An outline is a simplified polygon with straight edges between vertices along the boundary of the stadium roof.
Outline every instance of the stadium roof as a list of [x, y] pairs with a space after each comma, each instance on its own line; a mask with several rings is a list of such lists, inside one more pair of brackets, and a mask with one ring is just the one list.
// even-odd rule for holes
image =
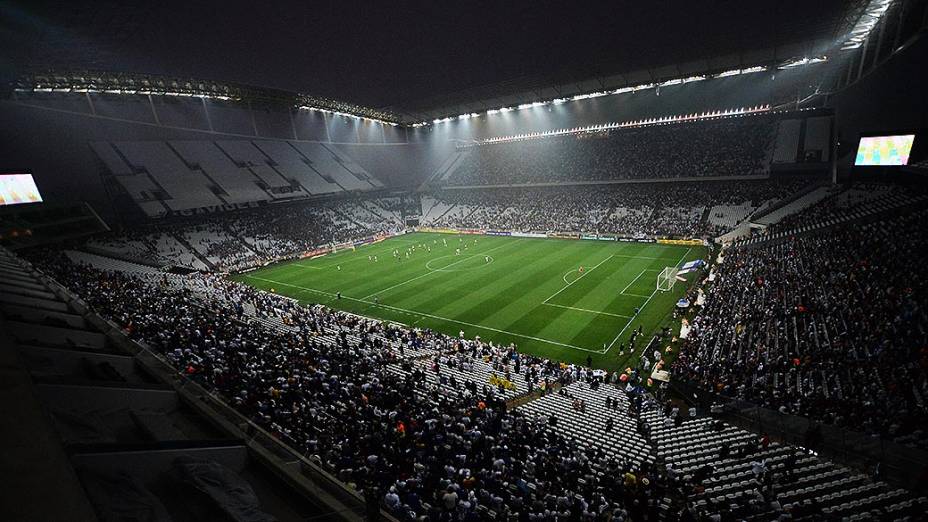
[[3, 45], [12, 56], [8, 62], [23, 68], [120, 71], [176, 78], [204, 78], [227, 84], [264, 86], [275, 91], [313, 93], [315, 100], [345, 100], [380, 119], [410, 123], [535, 99], [549, 99], [708, 72], [717, 72], [813, 55], [851, 32], [868, 5], [892, 0], [758, 0], [750, 2], [735, 0], [578, 4], [574, 2], [338, 2], [212, 3], [87, 1], [76, 0], [65, 5], [36, 2], [4, 4]]

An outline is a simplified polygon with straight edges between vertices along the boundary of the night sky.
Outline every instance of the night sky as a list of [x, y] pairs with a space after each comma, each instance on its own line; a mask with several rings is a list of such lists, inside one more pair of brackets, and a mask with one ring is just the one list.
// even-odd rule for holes
[[7, 71], [42, 64], [186, 76], [245, 83], [329, 96], [375, 107], [421, 107], [440, 104], [475, 87], [503, 84], [500, 88], [550, 84], [636, 70], [816, 38], [831, 38], [847, 0], [759, 0], [604, 2], [599, 3], [534, 1], [452, 2], [282, 2], [121, 2], [76, 0], [65, 7], [37, 2], [3, 3], [0, 43]]

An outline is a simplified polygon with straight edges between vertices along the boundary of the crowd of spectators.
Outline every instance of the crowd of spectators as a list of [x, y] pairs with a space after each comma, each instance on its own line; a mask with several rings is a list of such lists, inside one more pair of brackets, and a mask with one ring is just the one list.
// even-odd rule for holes
[[[802, 189], [810, 179], [760, 180], [740, 183], [716, 182], [624, 184], [465, 190], [447, 190], [433, 194], [434, 198], [453, 207], [452, 211], [422, 223], [427, 226], [532, 231], [553, 231], [615, 234], [630, 237], [713, 237], [728, 230], [706, 218], [714, 206], [734, 204], [756, 208], [764, 203], [786, 197]], [[100, 253], [146, 264], [174, 265], [199, 270], [239, 271], [298, 256], [330, 245], [403, 230], [402, 213], [410, 212], [397, 197], [367, 200], [343, 200], [283, 204], [146, 226], [92, 238], [87, 245]]]
[[692, 332], [673, 367], [674, 378], [684, 378], [716, 392], [778, 410], [928, 448], [928, 434], [924, 433], [928, 386], [928, 320], [925, 300], [928, 288], [919, 268], [927, 235], [925, 227], [925, 210], [866, 224], [858, 223], [833, 227], [819, 234], [794, 237], [760, 246], [729, 249], [717, 270], [703, 308], [692, 323]]
[[[316, 306], [312, 307], [207, 273], [176, 279], [103, 272], [46, 251], [33, 257], [37, 266], [86, 300], [88, 304], [165, 358], [186, 377], [220, 393], [229, 404], [403, 520], [475, 520], [513, 516], [521, 520], [634, 520], [656, 518], [661, 510], [695, 516], [723, 508], [713, 505], [699, 509], [695, 504], [711, 471], [682, 475], [657, 457], [638, 462], [605, 453], [577, 435], [557, 431], [557, 417], [540, 418], [506, 406], [502, 385], [457, 377], [449, 369], [472, 370], [476, 360], [490, 367], [503, 381], [526, 381], [529, 392], [548, 393], [577, 381], [612, 387], [616, 377], [517, 352], [514, 348], [388, 324]], [[721, 394], [925, 448], [928, 442], [922, 429], [928, 390], [928, 361], [924, 280], [917, 272], [925, 211], [764, 245], [729, 249], [715, 272], [707, 297], [672, 369], [672, 374]], [[554, 188], [555, 197], [532, 190], [493, 192], [495, 206], [473, 191], [455, 203], [480, 209], [479, 226], [518, 215], [524, 203], [541, 199], [578, 208], [573, 217], [589, 213], [590, 191]], [[769, 196], [785, 188], [773, 182], [712, 192], [719, 198]], [[769, 501], [746, 498], [740, 512], [765, 512]], [[628, 417], [655, 403], [630, 396]], [[680, 193], [705, 198], [707, 185], [696, 184]], [[576, 397], [571, 406], [585, 414], [588, 399]], [[572, 215], [562, 210], [549, 223], [562, 223]], [[627, 391], [634, 394], [640, 378], [635, 370]], [[639, 429], [647, 440], [652, 427], [639, 419]], [[683, 419], [666, 416], [664, 424], [678, 426]], [[616, 429], [611, 417], [604, 430]]]
[[[579, 379], [605, 386], [601, 373], [518, 353], [515, 349], [418, 330], [397, 327], [316, 306], [311, 308], [213, 275], [198, 275], [190, 285], [99, 270], [70, 262], [65, 256], [43, 253], [35, 258], [35, 264], [80, 296], [100, 314], [118, 323], [132, 338], [146, 343], [188, 378], [220, 393], [230, 404], [265, 429], [290, 444], [402, 520], [465, 521], [514, 516], [521, 520], [629, 520], [656, 519], [660, 501], [669, 497], [683, 502], [695, 489], [692, 483], [671, 475], [660, 461], [632, 463], [555, 431], [556, 419], [527, 416], [518, 409], [507, 409], [491, 385], [457, 382], [459, 393], [444, 393], [437, 385], [428, 383], [402, 352], [425, 347], [435, 353], [427, 371], [440, 373], [442, 364], [465, 365], [476, 357], [490, 364], [504, 375], [533, 382], [548, 392]], [[263, 316], [280, 317], [286, 328], [269, 328], [254, 319]]]
[[444, 227], [532, 231], [564, 231], [615, 234], [631, 237], [657, 236], [668, 237], [711, 237], [727, 231], [707, 220], [707, 210], [719, 205], [744, 204], [759, 207], [763, 202], [781, 199], [798, 191], [812, 181], [802, 177], [782, 180], [762, 180], [738, 183], [715, 181], [708, 182], [591, 185], [460, 190], [446, 190], [432, 195], [446, 204], [452, 204], [464, 214], [452, 211], [425, 225]]
[[835, 186], [829, 195], [817, 203], [785, 217], [765, 230], [767, 234], [793, 230], [806, 226], [823, 223], [861, 214], [865, 211], [876, 210], [880, 211], [895, 207], [910, 205], [924, 199], [928, 194], [922, 186], [914, 184], [906, 185], [872, 182], [862, 182], [844, 186]]
[[450, 185], [500, 185], [551, 182], [568, 182], [600, 180], [673, 178], [758, 175], [768, 173], [777, 121], [771, 116], [755, 116], [612, 130], [608, 132], [585, 133], [474, 146], [465, 151], [463, 163], [447, 180]]
[[339, 200], [323, 203], [298, 203], [277, 205], [212, 216], [203, 216], [181, 222], [151, 225], [93, 238], [89, 245], [134, 261], [167, 265], [173, 264], [202, 270], [210, 266], [221, 271], [237, 271], [300, 255], [321, 247], [395, 231], [402, 229], [401, 222], [363, 211], [353, 200]]
[[[666, 517], [694, 520], [720, 520], [767, 516], [799, 517], [816, 512], [813, 504], [781, 505], [777, 498], [792, 477], [799, 453], [791, 454], [782, 465], [771, 466], [764, 458], [771, 443], [767, 436], [719, 448], [718, 459], [749, 462], [754, 484], [730, 502], [703, 501], [718, 472], [710, 464], [685, 472], [655, 449], [652, 432], [680, 429], [690, 416], [671, 404], [661, 404], [641, 392], [642, 375], [633, 370], [627, 383], [617, 375], [519, 353], [510, 347], [383, 323], [317, 306], [312, 307], [207, 273], [182, 278], [142, 277], [75, 264], [66, 257], [49, 251], [34, 254], [34, 264], [81, 297], [98, 313], [111, 320], [173, 365], [183, 376], [217, 392], [231, 406], [365, 496], [372, 510], [383, 508], [399, 519], [443, 522], [510, 519], [536, 521], [578, 520], [587, 521], [657, 520]], [[448, 368], [466, 370], [477, 361], [491, 366], [503, 379], [532, 382], [534, 393], [565, 395], [575, 413], [605, 418], [604, 434], [633, 425], [652, 449], [650, 457], [638, 461], [605, 451], [580, 431], [564, 430], [554, 410], [542, 417], [508, 405], [491, 383], [455, 378]], [[617, 391], [597, 390], [620, 385], [628, 400], [612, 398]], [[580, 397], [567, 392], [579, 385], [590, 391]], [[279, 319], [279, 329], [261, 320]]]

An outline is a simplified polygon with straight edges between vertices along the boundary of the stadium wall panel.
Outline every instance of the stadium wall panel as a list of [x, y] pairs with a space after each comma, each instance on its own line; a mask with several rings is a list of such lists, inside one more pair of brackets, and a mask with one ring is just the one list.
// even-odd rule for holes
[[361, 143], [371, 143], [376, 144], [384, 142], [383, 124], [377, 122], [362, 120], [356, 123], [358, 141]]
[[152, 96], [152, 102], [160, 124], [166, 126], [205, 130], [209, 130], [209, 123], [207, 119], [206, 110], [202, 100], [164, 96]]
[[122, 95], [112, 94], [91, 94], [90, 98], [93, 104], [94, 111], [98, 115], [106, 117], [120, 118], [147, 123], [155, 123], [155, 117], [148, 102], [147, 97], [127, 97]]
[[355, 119], [343, 116], [335, 115], [327, 115], [327, 124], [329, 140], [338, 143], [358, 143], [357, 123]]
[[320, 112], [305, 110], [298, 110], [292, 114], [294, 125], [295, 126], [298, 140], [313, 141], [329, 141], [326, 125], [326, 116]]
[[256, 136], [255, 125], [252, 115], [252, 112], [236, 103], [235, 104], [221, 101], [207, 101], [208, 114], [212, 129], [215, 132]]
[[283, 107], [252, 107], [252, 113], [254, 118], [258, 136], [264, 138], [287, 139], [293, 139], [294, 130], [291, 124], [290, 115], [287, 108]]

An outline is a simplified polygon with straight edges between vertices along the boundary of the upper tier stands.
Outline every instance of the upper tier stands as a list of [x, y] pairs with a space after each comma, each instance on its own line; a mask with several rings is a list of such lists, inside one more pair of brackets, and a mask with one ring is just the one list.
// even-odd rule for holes
[[[267, 187], [271, 196], [284, 197], [292, 196], [291, 192], [281, 192], [282, 189], [291, 188], [293, 183], [283, 177], [280, 172], [268, 165], [268, 157], [251, 142], [238, 140], [220, 140], [215, 142], [216, 146], [226, 154], [231, 161], [243, 169], [247, 169]], [[253, 179], [246, 174], [242, 175], [253, 183]], [[304, 190], [299, 186], [299, 192]], [[254, 195], [261, 196], [259, 193]], [[262, 197], [257, 200], [265, 199]]]
[[768, 174], [776, 128], [776, 120], [766, 116], [758, 116], [683, 123], [614, 130], [603, 133], [578, 134], [474, 146], [459, 154], [443, 168], [437, 181], [443, 185], [499, 185], [545, 183], [568, 183], [592, 181], [721, 176], [755, 176]]
[[275, 199], [325, 195], [382, 188], [383, 184], [343, 152], [322, 144], [279, 140], [221, 140], [217, 141], [170, 141], [92, 142], [91, 147], [115, 181], [124, 189], [146, 216], [157, 217], [169, 213], [218, 206], [270, 201]]
[[[317, 160], [312, 163], [288, 142], [276, 141], [255, 141], [255, 145], [271, 160], [269, 164], [285, 178], [297, 183], [311, 194], [315, 195], [332, 194], [343, 189], [333, 181], [331, 173], [338, 170], [338, 165], [327, 164]], [[353, 189], [358, 187], [349, 187]]]
[[753, 237], [741, 242], [749, 244], [787, 237], [791, 235], [804, 233], [846, 222], [871, 218], [896, 209], [912, 207], [924, 204], [928, 199], [928, 194], [918, 187], [876, 183], [856, 183], [849, 186], [823, 187], [807, 195], [812, 201], [789, 213], [782, 213], [774, 219], [770, 216], [765, 216], [758, 221], [771, 223], [767, 227]]
[[[173, 141], [168, 144], [184, 161], [193, 170], [199, 169], [222, 190], [224, 202], [233, 204], [263, 201], [268, 198], [269, 191], [262, 190], [254, 177], [257, 172], [249, 171], [247, 167], [239, 167], [246, 162], [240, 160], [220, 147], [219, 143], [204, 141]], [[263, 180], [267, 188], [277, 188], [291, 186], [281, 177], [271, 177], [266, 180], [259, 175], [259, 179]], [[250, 142], [232, 142], [244, 144], [251, 146]], [[233, 145], [232, 150], [237, 150]]]
[[202, 172], [192, 171], [165, 142], [116, 142], [114, 146], [134, 172], [147, 172], [159, 190], [157, 199], [161, 200], [173, 211], [219, 205], [225, 203], [213, 192], [213, 184]]
[[329, 177], [344, 190], [367, 190], [384, 187], [380, 182], [373, 183], [374, 179], [362, 167], [344, 153], [339, 151], [334, 147], [320, 143], [304, 142], [293, 142], [294, 146], [306, 157], [310, 159], [319, 172]]
[[298, 202], [254, 209], [248, 209], [224, 215], [209, 215], [186, 223], [154, 225], [142, 229], [93, 237], [82, 247], [86, 251], [138, 263], [161, 267], [171, 265], [197, 270], [235, 271], [262, 265], [275, 260], [297, 256], [326, 245], [402, 230], [403, 220], [394, 212], [380, 207], [377, 200], [349, 200], [322, 202]]

